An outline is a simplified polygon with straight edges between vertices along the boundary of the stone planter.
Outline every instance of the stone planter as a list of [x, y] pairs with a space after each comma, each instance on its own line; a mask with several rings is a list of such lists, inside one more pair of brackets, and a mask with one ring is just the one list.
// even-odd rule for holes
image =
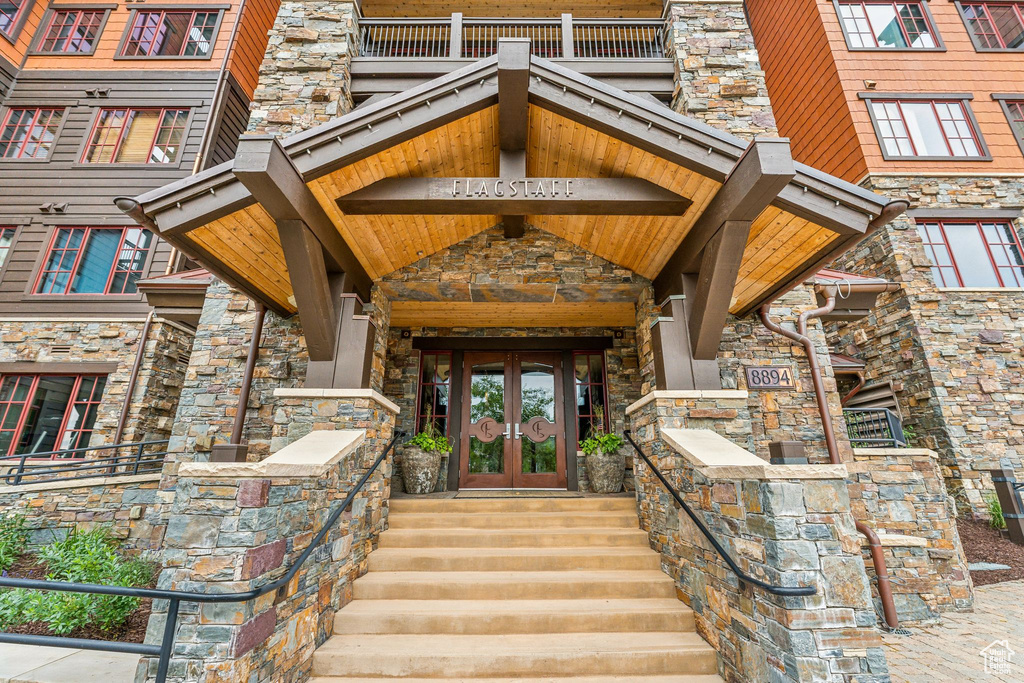
[[596, 452], [587, 456], [586, 464], [591, 490], [596, 493], [617, 493], [622, 490], [625, 470], [625, 456], [621, 451], [610, 454]]
[[439, 475], [443, 453], [439, 452], [433, 452], [429, 453], [416, 446], [406, 446], [402, 454], [402, 472], [405, 491], [411, 494], [424, 494], [433, 492]]

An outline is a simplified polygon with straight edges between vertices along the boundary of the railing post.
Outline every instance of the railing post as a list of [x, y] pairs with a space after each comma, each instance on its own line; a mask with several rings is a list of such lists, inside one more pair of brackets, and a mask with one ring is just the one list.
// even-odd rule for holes
[[178, 613], [179, 599], [173, 597], [169, 602], [167, 616], [165, 622], [157, 673], [156, 676], [156, 683], [165, 683], [168, 671], [170, 658], [172, 654]]
[[27, 457], [27, 455], [23, 455], [19, 460], [19, 464], [15, 476], [14, 481], [14, 485], [18, 485], [21, 483]]
[[573, 29], [573, 21], [571, 13], [561, 13], [561, 31], [562, 53], [564, 59], [574, 59], [575, 55]]
[[1009, 535], [1012, 542], [1019, 545], [1024, 545], [1024, 508], [1014, 470], [1010, 469], [990, 470], [995, 490], [998, 498]]
[[144, 448], [144, 444], [140, 444], [137, 451], [134, 464], [133, 474], [136, 475], [138, 474], [141, 461], [143, 454]]
[[450, 37], [450, 47], [449, 58], [458, 58], [462, 56], [462, 28], [463, 14], [459, 12], [451, 14]]

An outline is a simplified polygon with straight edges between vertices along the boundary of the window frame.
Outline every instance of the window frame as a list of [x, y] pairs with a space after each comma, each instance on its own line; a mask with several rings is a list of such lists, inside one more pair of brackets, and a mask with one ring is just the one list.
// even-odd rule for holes
[[[74, 282], [90, 232], [98, 230], [121, 230], [122, 234], [111, 268], [108, 274], [105, 289], [110, 287], [116, 268], [118, 255], [124, 242], [124, 232], [134, 229], [146, 229], [136, 224], [90, 226], [77, 223], [53, 225], [47, 241], [47, 248], [41, 251], [26, 293], [30, 300], [68, 300], [123, 301], [142, 300], [143, 292], [121, 293], [94, 292], [82, 293], [67, 292]], [[37, 292], [46, 270], [46, 266], [58, 236], [62, 230], [73, 230], [82, 229], [87, 231], [76, 256], [69, 279], [64, 292]], [[140, 279], [144, 279], [151, 270], [154, 257], [159, 246], [159, 239], [157, 234], [150, 231], [152, 240], [143, 263]]]
[[19, 9], [9, 30], [0, 30], [0, 36], [7, 40], [12, 45], [16, 44], [21, 32], [24, 28], [26, 22], [31, 13], [35, 0], [25, 0]]
[[[452, 396], [452, 380], [454, 372], [454, 354], [452, 350], [420, 350], [417, 366], [416, 389], [416, 396], [414, 418], [414, 425], [415, 433], [419, 433], [421, 418], [426, 415], [422, 411], [423, 386], [428, 385], [434, 387], [447, 385], [448, 389], [448, 413], [445, 417], [445, 436], [450, 436], [452, 432], [451, 400]], [[422, 380], [424, 357], [430, 355], [435, 356], [447, 356], [449, 361], [449, 375], [448, 382], [443, 384], [435, 382], [425, 383]]]
[[[128, 104], [121, 105], [112, 103], [108, 103], [96, 109], [92, 115], [89, 127], [89, 132], [81, 144], [76, 159], [74, 166], [80, 168], [107, 168], [111, 167], [126, 168], [183, 168], [185, 161], [185, 142], [191, 129], [197, 106], [197, 102], [184, 102], [158, 106], [147, 106], [141, 107]], [[169, 163], [153, 162], [138, 163], [134, 162], [91, 162], [86, 159], [94, 137], [104, 111], [117, 110], [122, 109], [132, 111], [187, 111], [183, 131], [181, 151], [177, 160]], [[154, 132], [149, 152], [150, 157], [159, 129], [159, 124]], [[119, 151], [125, 132], [123, 128], [117, 143], [117, 151]]]
[[[968, 291], [980, 289], [987, 291], [1019, 291], [1024, 288], [1024, 283], [1007, 285], [992, 252], [992, 247], [984, 233], [983, 224], [991, 224], [1007, 226], [1017, 248], [1024, 254], [1024, 245], [1013, 217], [999, 215], [988, 217], [972, 212], [967, 212], [962, 215], [958, 214], [947, 215], [922, 213], [913, 216], [918, 233], [926, 250], [929, 245], [940, 243], [927, 241], [922, 233], [926, 225], [937, 225], [943, 240], [942, 244], [950, 257], [950, 266], [940, 266], [934, 262], [929, 268], [935, 287], [944, 290], [963, 290]], [[965, 286], [957, 259], [946, 232], [946, 224], [955, 225], [967, 225], [975, 223], [998, 283], [996, 287], [985, 287]], [[947, 285], [941, 272], [941, 268], [952, 268], [957, 281], [955, 286]], [[941, 282], [935, 278], [934, 269], [939, 269]], [[1017, 266], [1002, 266], [1002, 268], [1012, 268]]]
[[[128, 18], [125, 30], [119, 42], [113, 60], [166, 60], [177, 61], [186, 60], [207, 61], [212, 59], [216, 48], [226, 11], [230, 9], [231, 5], [155, 5], [142, 8], [132, 8]], [[200, 12], [218, 12], [214, 27], [209, 54], [204, 56], [190, 55], [125, 55], [124, 52], [140, 12], [150, 13], [183, 12], [190, 12], [194, 14]]]
[[[50, 4], [43, 16], [29, 52], [29, 56], [50, 56], [83, 57], [94, 56], [102, 37], [111, 13], [118, 6], [107, 4], [74, 5], [60, 4]], [[97, 28], [96, 39], [91, 50], [80, 52], [52, 51], [42, 49], [43, 44], [56, 16], [60, 12], [99, 12], [103, 14]]]
[[[832, 0], [835, 12], [848, 50], [854, 52], [937, 52], [945, 52], [947, 49], [932, 15], [927, 0], [906, 0], [907, 3], [914, 2], [922, 7], [924, 17], [936, 45], [928, 48], [900, 47], [889, 48], [877, 46], [877, 37], [875, 37], [876, 47], [856, 47], [852, 43], [840, 10], [840, 5], [858, 3], [862, 5], [869, 4], [886, 4], [886, 0], [850, 0], [846, 2], [839, 0]], [[900, 0], [893, 0], [892, 4], [896, 4]], [[905, 30], [901, 22], [901, 29]]]
[[[11, 243], [7, 250], [6, 254], [0, 259], [0, 281], [1, 281], [9, 263], [12, 255], [16, 249], [22, 225], [11, 223], [2, 223], [0, 226], [0, 237], [9, 230], [12, 234], [11, 239]], [[0, 247], [0, 253], [3, 253], [3, 247]]]
[[1013, 127], [1013, 122], [1015, 115], [1011, 108], [1013, 106], [1019, 106], [1021, 109], [1022, 117], [1024, 117], [1024, 93], [1013, 93], [1011, 94], [993, 94], [992, 99], [999, 102], [1011, 131], [1011, 133], [1015, 138], [1023, 154], [1024, 154], [1024, 125], [1022, 125], [1022, 133], [1019, 137]]
[[[858, 93], [858, 97], [864, 101], [875, 134], [876, 142], [884, 161], [937, 161], [960, 162], [976, 162], [993, 161], [992, 157], [970, 103], [974, 96], [968, 93], [895, 93], [873, 91]], [[872, 105], [874, 102], [903, 101], [916, 101], [936, 103], [957, 103], [962, 106], [980, 153], [978, 156], [893, 155], [887, 151], [878, 121]], [[948, 146], [950, 141], [943, 130], [944, 140]]]
[[28, 158], [20, 157], [0, 157], [0, 163], [45, 163], [49, 161], [59, 141], [68, 117], [68, 113], [71, 107], [63, 104], [20, 104], [0, 108], [0, 133], [4, 129], [9, 121], [11, 112], [18, 110], [53, 110], [61, 112], [61, 120], [54, 132], [54, 136], [50, 148], [45, 156]]
[[[66, 404], [55, 442], [59, 444], [65, 435], [72, 408], [79, 403], [76, 399], [84, 378], [103, 378], [105, 386], [99, 400], [87, 402], [101, 405], [103, 395], [106, 391], [110, 373], [64, 372], [56, 371], [49, 372], [10, 372], [0, 373], [0, 385], [8, 377], [31, 377], [31, 384], [26, 399], [20, 402], [0, 402], [0, 420], [4, 420], [11, 404], [20, 403], [23, 407], [17, 424], [13, 430], [14, 434], [6, 453], [0, 453], [0, 456], [10, 456], [22, 437], [29, 412], [28, 407], [33, 401], [41, 379], [46, 376], [63, 377], [74, 377], [75, 381]], [[48, 457], [34, 457], [30, 452], [27, 459], [46, 461], [59, 459], [76, 460], [86, 460], [84, 454], [75, 454], [63, 459], [60, 455], [52, 455]], [[88, 448], [77, 444], [66, 449], [55, 448], [51, 450], [69, 451], [78, 448]], [[94, 422], [93, 428], [89, 430], [90, 435], [96, 431]], [[94, 396], [95, 384], [89, 398]], [[84, 430], [78, 429], [79, 437]]]
[[[573, 350], [570, 359], [571, 364], [573, 387], [572, 401], [575, 425], [576, 439], [576, 449], [579, 453], [581, 443], [588, 437], [579, 431], [580, 414], [577, 395], [578, 387], [584, 384], [593, 387], [596, 383], [592, 382], [580, 383], [575, 374], [576, 360], [577, 356], [600, 356], [602, 365], [602, 383], [601, 381], [604, 415], [603, 413], [604, 429], [607, 434], [610, 430], [610, 409], [608, 399], [608, 378], [606, 350], [587, 350]], [[593, 418], [592, 412], [588, 417]]]
[[[1015, 6], [1024, 24], [1024, 3], [982, 0], [960, 0], [955, 0], [956, 7], [965, 29], [977, 53], [978, 52], [1015, 53], [1024, 52], [1024, 43], [1021, 47], [1015, 48], [1007, 48], [1003, 47], [995, 48], [983, 46], [971, 28], [964, 8], [964, 4], [970, 5], [974, 4], [997, 5], [1004, 5]], [[1000, 34], [1000, 42], [1002, 42], [1002, 38]]]

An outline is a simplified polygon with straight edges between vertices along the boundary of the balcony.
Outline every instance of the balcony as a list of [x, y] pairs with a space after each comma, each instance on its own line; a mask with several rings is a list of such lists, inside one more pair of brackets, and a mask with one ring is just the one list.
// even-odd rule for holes
[[907, 446], [907, 440], [900, 418], [892, 411], [884, 408], [878, 409], [856, 409], [844, 408], [843, 412], [852, 446], [856, 448], [898, 448]]
[[359, 52], [352, 65], [353, 97], [359, 101], [374, 95], [400, 92], [420, 82], [443, 75], [463, 65], [496, 54], [498, 39], [513, 37], [530, 38], [534, 54], [631, 92], [651, 94], [663, 101], [670, 100], [674, 87], [674, 64], [667, 51], [665, 22], [661, 19], [634, 19], [576, 18], [567, 13], [555, 18], [504, 19], [488, 18], [466, 18], [458, 13], [442, 18], [408, 18], [364, 19], [360, 21]]

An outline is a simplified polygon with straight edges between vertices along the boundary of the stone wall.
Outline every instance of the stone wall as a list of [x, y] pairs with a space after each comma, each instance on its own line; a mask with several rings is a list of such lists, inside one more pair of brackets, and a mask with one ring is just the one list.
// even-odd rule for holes
[[688, 1], [668, 0], [665, 7], [670, 32], [669, 45], [677, 61], [678, 86], [672, 106], [678, 112], [747, 139], [757, 136], [777, 137], [777, 127], [773, 116], [763, 73], [741, 0], [716, 0]]
[[[935, 285], [921, 239], [912, 219], [903, 215], [842, 258], [837, 265], [850, 271], [887, 278], [901, 284], [901, 291], [881, 295], [869, 318], [853, 323], [829, 327], [830, 342], [836, 350], [865, 360], [867, 381], [893, 380], [904, 420], [917, 434], [915, 445], [938, 451], [944, 478], [961, 511], [985, 515], [984, 493], [992, 490], [988, 469], [1012, 468], [1024, 476], [1024, 311], [1020, 305], [1021, 291], [971, 291], [939, 290]], [[968, 218], [971, 209], [1021, 209], [1024, 205], [1024, 181], [1010, 178], [884, 178], [869, 179], [870, 188], [895, 196], [907, 196], [913, 208], [961, 209]], [[1014, 221], [1019, 235], [1024, 234], [1024, 220]]]
[[[761, 581], [783, 586], [814, 585], [818, 591], [810, 597], [779, 597], [752, 585], [742, 585], [645, 464], [637, 463], [636, 474], [638, 507], [642, 526], [661, 555], [663, 567], [675, 580], [682, 600], [694, 610], [697, 630], [720, 653], [720, 672], [727, 681], [889, 681], [884, 652], [872, 604], [842, 465], [729, 467], [699, 467], [665, 442], [663, 431], [689, 424], [691, 428], [709, 426], [728, 431], [737, 420], [723, 415], [694, 419], [694, 413], [702, 408], [690, 396], [653, 400], [631, 409], [631, 423], [636, 440], [743, 570]], [[742, 410], [741, 399], [711, 399], [719, 410]], [[728, 465], [726, 448], [719, 444], [706, 456], [717, 464]]]
[[0, 487], [0, 509], [6, 513], [18, 513], [26, 517], [30, 546], [41, 546], [63, 537], [71, 528], [88, 529], [99, 526], [107, 529], [129, 550], [156, 550], [160, 548], [165, 527], [160, 518], [166, 504], [158, 489], [159, 474], [148, 474], [94, 479], [70, 482], [52, 482]]
[[[954, 506], [946, 491], [934, 451], [919, 449], [855, 449], [855, 462], [848, 465], [850, 476], [849, 492], [854, 516], [867, 522], [881, 537], [895, 604], [901, 625], [937, 619], [942, 612], [969, 608], [973, 600], [973, 588], [955, 522]], [[870, 577], [874, 573], [869, 554], [865, 548], [865, 561]]]

